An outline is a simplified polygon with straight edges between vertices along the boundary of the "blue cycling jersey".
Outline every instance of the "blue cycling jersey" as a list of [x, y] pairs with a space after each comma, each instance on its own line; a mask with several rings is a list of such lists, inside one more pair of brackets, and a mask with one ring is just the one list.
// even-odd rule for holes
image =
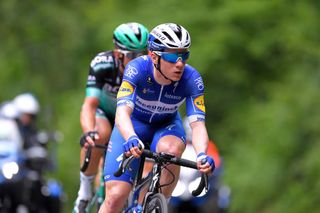
[[[129, 105], [133, 110], [131, 118], [135, 133], [146, 145], [149, 145], [152, 151], [156, 151], [157, 144], [162, 137], [169, 135], [177, 136], [185, 144], [185, 135], [180, 117], [178, 111], [179, 106], [186, 100], [186, 109], [189, 120], [191, 122], [205, 119], [204, 92], [204, 87], [202, 79], [200, 75], [193, 67], [186, 65], [181, 79], [168, 85], [160, 85], [154, 78], [154, 67], [150, 56], [141, 56], [128, 63], [124, 72], [124, 77], [117, 96], [117, 105]], [[112, 174], [117, 170], [122, 159], [124, 139], [116, 125], [112, 132], [108, 147], [105, 160], [104, 179], [106, 181], [116, 180], [125, 181], [132, 184], [133, 178], [136, 174], [140, 159], [136, 159], [130, 166], [131, 170], [127, 170], [121, 177], [116, 177]]]
[[132, 116], [137, 119], [145, 122], [152, 123], [164, 122], [173, 118], [176, 116], [179, 106], [186, 100], [186, 112], [190, 122], [205, 119], [204, 90], [204, 85], [201, 77], [197, 70], [189, 65], [185, 66], [183, 75], [180, 80], [167, 85], [160, 85], [154, 78], [154, 67], [150, 56], [145, 55], [137, 58], [128, 63], [124, 72], [124, 77], [117, 96], [117, 106], [125, 104], [131, 107], [133, 110]]

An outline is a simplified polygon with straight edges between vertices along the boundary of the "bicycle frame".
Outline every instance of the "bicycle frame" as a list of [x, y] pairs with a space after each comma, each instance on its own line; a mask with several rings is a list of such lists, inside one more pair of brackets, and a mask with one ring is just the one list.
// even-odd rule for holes
[[[195, 163], [187, 160], [181, 159], [165, 153], [155, 153], [148, 150], [144, 150], [141, 159], [140, 165], [138, 170], [138, 174], [135, 179], [133, 187], [133, 190], [131, 198], [128, 203], [128, 207], [123, 212], [128, 212], [138, 204], [138, 201], [141, 190], [148, 185], [148, 189], [144, 197], [142, 205], [144, 209], [146, 203], [148, 202], [148, 197], [149, 197], [157, 193], [161, 192], [160, 179], [163, 166], [168, 163], [184, 166], [196, 169], [197, 168]], [[142, 178], [142, 174], [146, 157], [149, 157], [155, 160], [155, 163], [152, 170], [147, 176]], [[134, 157], [132, 156], [128, 158], [123, 155], [123, 160], [118, 171], [113, 175], [120, 176], [130, 164]], [[193, 195], [196, 196], [200, 194], [205, 187], [206, 192], [208, 189], [207, 175], [203, 175], [200, 184], [197, 189], [193, 191]]]
[[[144, 149], [142, 154], [137, 176], [136, 176], [134, 181], [132, 193], [128, 201], [127, 206], [123, 212], [127, 213], [138, 204], [138, 201], [141, 190], [148, 185], [148, 189], [144, 197], [142, 205], [144, 209], [148, 201], [149, 197], [161, 192], [160, 178], [164, 165], [170, 164], [174, 164], [191, 168], [197, 169], [196, 162], [191, 161], [184, 159], [182, 159], [166, 153], [156, 153], [149, 150]], [[130, 164], [134, 157], [134, 156], [127, 157], [123, 153], [123, 159], [119, 168], [114, 174], [116, 176], [120, 176]], [[192, 192], [192, 196], [198, 196], [204, 188], [208, 192], [208, 179], [207, 175], [203, 174], [199, 185], [197, 189]], [[152, 170], [146, 177], [142, 177], [146, 157], [153, 159], [155, 163]], [[81, 167], [81, 171], [85, 171], [87, 167], [90, 160], [91, 150], [91, 146], [87, 151], [84, 163]], [[99, 148], [106, 149], [106, 146], [101, 145], [97, 145], [94, 147]], [[98, 192], [96, 192], [97, 199], [100, 199]], [[100, 189], [104, 188], [104, 184], [98, 188]]]

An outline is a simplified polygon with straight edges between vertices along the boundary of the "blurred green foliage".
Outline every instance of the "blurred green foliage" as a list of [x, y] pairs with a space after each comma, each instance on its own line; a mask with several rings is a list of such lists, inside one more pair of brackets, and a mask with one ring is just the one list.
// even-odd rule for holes
[[310, 1], [271, 0], [267, 1], [205, 0], [183, 2], [174, 0], [158, 1], [137, 0], [133, 1], [124, 0], [62, 1], [24, 1], [12, 0], [0, 2], [0, 100], [7, 100], [24, 91], [31, 91], [39, 97], [44, 113], [53, 112], [46, 121], [40, 120], [46, 127], [62, 130], [65, 139], [59, 146], [58, 154], [59, 166], [55, 177], [62, 181], [67, 197], [64, 211], [69, 213], [78, 188], [79, 178], [79, 146], [78, 141], [81, 133], [79, 117], [90, 60], [98, 52], [112, 48], [112, 32], [115, 27], [124, 22], [135, 21], [140, 22], [150, 29], [161, 23], [170, 22], [179, 23], [190, 31], [192, 38], [191, 56], [189, 63], [195, 67], [202, 73], [206, 87], [207, 124], [210, 136], [215, 140], [224, 158], [224, 182], [232, 188], [231, 212], [320, 212], [319, 202], [320, 180], [319, 138], [320, 110], [320, 28], [319, 1]]

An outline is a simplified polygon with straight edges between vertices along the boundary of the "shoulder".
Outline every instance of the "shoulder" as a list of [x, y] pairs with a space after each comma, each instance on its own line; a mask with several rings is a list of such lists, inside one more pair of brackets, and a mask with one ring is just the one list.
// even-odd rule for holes
[[192, 66], [188, 64], [186, 64], [184, 69], [184, 73], [183, 77], [185, 78], [189, 78], [195, 76], [200, 76], [200, 73]]
[[202, 78], [200, 74], [195, 68], [190, 65], [186, 64], [184, 71], [184, 73], [182, 77], [182, 80], [190, 87], [197, 88], [199, 90], [203, 90], [204, 88], [204, 86]]
[[145, 76], [146, 73], [149, 72], [151, 66], [149, 65], [152, 65], [152, 62], [149, 56], [145, 55], [136, 58], [128, 63], [125, 68], [124, 74], [124, 78], [138, 80], [136, 79], [142, 76]]
[[91, 60], [90, 67], [92, 69], [95, 71], [103, 69], [113, 69], [115, 66], [115, 62], [114, 58], [113, 53], [112, 51], [104, 51], [106, 52], [101, 52], [99, 53]]
[[152, 63], [150, 56], [146, 55], [144, 55], [139, 57], [138, 57], [134, 59], [128, 63], [128, 66], [134, 67], [142, 69], [142, 68], [146, 68], [146, 66], [147, 66], [151, 63]]

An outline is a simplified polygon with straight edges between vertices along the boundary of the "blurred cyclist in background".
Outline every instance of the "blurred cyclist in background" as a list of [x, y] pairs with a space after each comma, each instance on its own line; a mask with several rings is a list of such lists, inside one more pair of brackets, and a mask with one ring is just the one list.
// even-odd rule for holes
[[[13, 100], [4, 102], [0, 107], [0, 119], [9, 120], [14, 120], [17, 125], [17, 138], [21, 138], [20, 142], [21, 146], [6, 146], [7, 153], [1, 159], [1, 164], [6, 165], [5, 161], [9, 159], [16, 164], [17, 169], [13, 176], [4, 179], [0, 177], [0, 183], [6, 188], [2, 192], [8, 201], [4, 208], [13, 210], [8, 212], [16, 211], [14, 209], [21, 206], [28, 212], [61, 212], [63, 190], [59, 182], [53, 179], [47, 180], [43, 172], [49, 171], [51, 163], [50, 158], [50, 154], [47, 146], [49, 141], [54, 141], [55, 138], [51, 137], [49, 132], [42, 131], [40, 132], [37, 126], [37, 118], [40, 111], [40, 105], [36, 97], [31, 93], [23, 93], [16, 96]], [[14, 130], [12, 127], [9, 131], [12, 135]], [[10, 144], [18, 143], [15, 139]], [[15, 178], [15, 182], [10, 180]], [[13, 192], [14, 196], [10, 196]], [[1, 197], [0, 199], [0, 207], [1, 205]]]
[[38, 101], [34, 95], [30, 93], [23, 93], [18, 95], [14, 98], [12, 102], [18, 113], [18, 115], [17, 119], [19, 127], [24, 143], [24, 149], [28, 149], [28, 148], [38, 144], [39, 142], [37, 137], [38, 131], [36, 124], [37, 118], [37, 116], [40, 110], [40, 106]]
[[[148, 32], [147, 28], [140, 24], [135, 22], [125, 23], [120, 25], [114, 30], [113, 35], [114, 50], [102, 52], [96, 55], [93, 59], [90, 64], [89, 74], [87, 79], [86, 94], [82, 107], [80, 118], [83, 134], [81, 138], [82, 143], [88, 143], [94, 146], [94, 141], [98, 144], [107, 144], [109, 140], [114, 123], [116, 104], [116, 96], [120, 86], [122, 79], [124, 68], [127, 63], [138, 56], [146, 54]], [[80, 187], [73, 211], [74, 212], [86, 212], [85, 209], [92, 195], [92, 183], [94, 178], [98, 171], [99, 163], [104, 151], [93, 149], [92, 156], [88, 167], [85, 173], [80, 172]], [[82, 147], [80, 157], [82, 162], [85, 156], [85, 147]]]
[[11, 100], [9, 101], [4, 101], [4, 102], [0, 104], [0, 118], [17, 120], [19, 116], [18, 110], [16, 108]]

